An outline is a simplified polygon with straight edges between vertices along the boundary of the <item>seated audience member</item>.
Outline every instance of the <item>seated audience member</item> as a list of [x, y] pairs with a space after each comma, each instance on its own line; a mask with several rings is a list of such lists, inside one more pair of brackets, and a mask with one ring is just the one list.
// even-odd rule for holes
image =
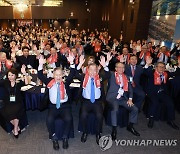
[[151, 54], [148, 50], [148, 49], [147, 45], [143, 45], [141, 49], [141, 50], [142, 51], [137, 54], [138, 58], [138, 64], [141, 64], [139, 65], [144, 66], [146, 62], [145, 61], [147, 57], [147, 56], [151, 56]]
[[117, 57], [117, 59], [121, 62], [125, 64], [129, 64], [129, 60], [130, 56], [129, 51], [127, 47], [124, 47], [122, 50], [122, 54]]
[[170, 52], [168, 51], [166, 46], [162, 46], [160, 49], [158, 54], [157, 55], [157, 62], [162, 62], [166, 64], [170, 62]]
[[87, 66], [82, 66], [82, 72], [85, 74], [88, 66], [91, 64], [95, 63], [95, 57], [93, 56], [89, 56], [87, 60]]
[[[7, 71], [7, 80], [0, 80], [0, 86], [4, 88], [5, 91], [3, 99], [4, 105], [3, 109], [1, 109], [1, 113], [5, 119], [13, 125], [13, 131], [12, 131], [15, 138], [18, 138], [21, 131], [19, 125], [19, 119], [23, 116], [25, 111], [24, 109], [23, 100], [21, 92], [21, 87], [24, 86], [24, 82], [23, 81], [17, 82], [16, 80], [18, 76], [18, 71], [14, 68], [12, 68]], [[29, 84], [28, 83], [27, 75], [25, 70], [25, 66], [22, 66], [21, 71], [25, 77], [25, 84]]]
[[4, 47], [2, 42], [0, 42], [0, 52], [4, 52], [9, 60], [10, 57], [10, 54], [8, 50], [5, 48]]
[[115, 72], [110, 72], [110, 75], [108, 89], [106, 99], [111, 109], [111, 113], [112, 129], [112, 139], [114, 140], [116, 139], [117, 131], [117, 111], [119, 110], [119, 106], [123, 106], [124, 107], [130, 112], [129, 117], [129, 123], [127, 127], [128, 132], [129, 131], [136, 136], [140, 136], [140, 134], [134, 129], [133, 124], [136, 123], [137, 123], [138, 113], [138, 109], [134, 103], [132, 102], [133, 96], [133, 89], [131, 84], [128, 78], [124, 73], [125, 69], [125, 65], [123, 63], [119, 62], [117, 62], [115, 68]]
[[172, 121], [175, 119], [175, 115], [174, 104], [171, 97], [169, 96], [168, 92], [168, 88], [167, 84], [168, 80], [168, 72], [165, 72], [165, 64], [162, 62], [158, 62], [155, 67], [155, 70], [153, 70], [153, 68], [151, 64], [152, 62], [152, 58], [150, 57], [149, 56], [146, 60], [145, 70], [145, 74], [146, 74], [148, 78], [147, 93], [149, 100], [150, 98], [149, 111], [149, 116], [150, 114], [148, 125], [149, 128], [152, 128], [154, 124], [154, 116], [157, 111], [156, 109], [160, 102], [164, 105], [166, 106], [167, 114], [167, 124], [171, 126], [171, 127], [175, 129], [179, 129], [179, 127]]
[[59, 150], [59, 146], [58, 139], [55, 133], [55, 118], [60, 117], [64, 122], [65, 123], [63, 135], [63, 148], [66, 149], [68, 148], [68, 135], [72, 126], [72, 116], [71, 109], [69, 101], [70, 97], [69, 99], [70, 93], [69, 86], [73, 78], [75, 70], [74, 71], [75, 66], [73, 62], [75, 58], [71, 55], [69, 55], [68, 59], [70, 63], [71, 68], [69, 76], [67, 77], [65, 83], [63, 80], [63, 72], [61, 68], [57, 66], [54, 70], [53, 74], [53, 78], [47, 78], [47, 77], [43, 75], [43, 64], [45, 63], [45, 59], [41, 57], [39, 60], [38, 74], [38, 78], [44, 83], [46, 84], [49, 90], [49, 98], [50, 102], [48, 112], [47, 118], [46, 122], [49, 134], [49, 138], [52, 139], [53, 143], [53, 147], [55, 150]]
[[23, 47], [22, 48], [23, 55], [21, 56], [16, 56], [16, 63], [20, 65], [19, 66], [18, 68], [19, 68], [23, 67], [21, 66], [24, 65], [28, 68], [31, 69], [29, 68], [37, 69], [38, 65], [38, 63], [37, 56], [35, 55], [29, 55], [29, 48], [25, 46]]
[[[96, 143], [99, 144], [99, 140], [101, 136], [102, 127], [103, 121], [103, 107], [102, 105], [103, 81], [107, 79], [107, 73], [108, 69], [106, 65], [105, 57], [101, 57], [100, 61], [98, 62], [101, 64], [105, 71], [105, 74], [103, 75], [99, 75], [99, 71], [97, 65], [94, 63], [89, 64], [86, 69], [87, 69], [85, 75], [83, 74], [79, 74], [79, 72], [76, 73], [76, 78], [77, 78], [81, 81], [82, 85], [80, 91], [81, 89], [82, 103], [80, 117], [80, 122], [81, 120], [83, 132], [81, 138], [81, 142], [86, 142], [88, 134], [87, 121], [88, 115], [91, 111], [92, 112], [95, 114], [97, 122], [96, 123]], [[80, 60], [80, 62], [78, 66], [80, 69], [83, 64], [85, 60], [84, 60], [81, 55]]]
[[140, 112], [145, 96], [145, 94], [141, 85], [140, 81], [142, 78], [143, 71], [143, 67], [139, 65], [137, 65], [137, 56], [135, 55], [131, 55], [130, 58], [129, 63], [131, 64], [127, 65], [126, 65], [125, 69], [125, 73], [129, 78], [130, 76], [130, 82], [132, 83], [133, 91], [133, 102], [139, 110]]
[[6, 53], [2, 52], [0, 52], [0, 79], [4, 78], [7, 72], [13, 65], [13, 63], [9, 60], [6, 58]]

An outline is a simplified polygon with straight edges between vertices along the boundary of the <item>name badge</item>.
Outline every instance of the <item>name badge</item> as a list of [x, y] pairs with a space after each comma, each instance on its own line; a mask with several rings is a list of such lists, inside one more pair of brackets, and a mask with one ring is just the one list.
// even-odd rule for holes
[[15, 96], [10, 96], [10, 102], [15, 102], [16, 100]]
[[133, 77], [130, 77], [129, 79], [132, 84], [133, 81]]
[[27, 65], [27, 68], [30, 69], [33, 67], [31, 65]]
[[118, 92], [121, 96], [124, 94], [124, 91], [121, 87]]

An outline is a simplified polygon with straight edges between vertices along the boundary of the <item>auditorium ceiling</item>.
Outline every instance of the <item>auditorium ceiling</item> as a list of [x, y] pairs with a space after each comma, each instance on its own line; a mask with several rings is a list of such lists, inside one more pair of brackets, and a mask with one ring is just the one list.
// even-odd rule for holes
[[13, 6], [21, 4], [23, 5], [32, 6], [63, 6], [63, 0], [0, 0], [0, 6]]

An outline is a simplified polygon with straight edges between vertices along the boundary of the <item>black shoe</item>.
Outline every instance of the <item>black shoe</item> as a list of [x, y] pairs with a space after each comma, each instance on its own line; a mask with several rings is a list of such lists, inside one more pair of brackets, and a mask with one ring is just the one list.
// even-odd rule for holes
[[169, 125], [173, 128], [177, 130], [179, 130], [179, 127], [172, 121], [167, 122], [168, 126]]
[[86, 142], [87, 138], [87, 134], [85, 133], [83, 133], [81, 137], [81, 142], [84, 142], [82, 143]]
[[15, 135], [16, 134], [13, 134], [16, 139], [20, 138], [19, 137], [19, 134]]
[[155, 121], [151, 118], [150, 117], [148, 124], [148, 128], [153, 128], [154, 122]]
[[17, 139], [19, 138], [19, 133], [15, 135], [14, 131], [12, 131], [14, 137]]
[[113, 130], [111, 134], [112, 140], [115, 141], [116, 139], [117, 134], [117, 130]]
[[18, 132], [18, 134], [21, 134], [21, 128]]
[[63, 147], [62, 145], [63, 149], [68, 149], [69, 145], [68, 144], [68, 140], [69, 139], [65, 138], [63, 140]]
[[96, 142], [99, 146], [99, 140], [101, 137], [101, 135], [99, 134], [97, 135], [96, 136]]
[[135, 127], [129, 127], [128, 125], [127, 129], [128, 131], [132, 133], [132, 134], [136, 136], [140, 136], [140, 134], [133, 128]]
[[59, 145], [58, 140], [53, 140], [53, 146], [54, 150], [59, 150]]

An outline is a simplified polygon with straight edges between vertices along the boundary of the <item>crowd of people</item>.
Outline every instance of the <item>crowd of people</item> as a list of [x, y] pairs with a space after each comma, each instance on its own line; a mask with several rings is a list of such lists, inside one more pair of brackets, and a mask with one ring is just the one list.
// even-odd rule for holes
[[[60, 117], [64, 121], [63, 144], [64, 149], [68, 149], [68, 134], [71, 128], [72, 120], [70, 85], [74, 78], [78, 79], [81, 85], [77, 93], [81, 106], [80, 119], [83, 131], [81, 138], [81, 142], [86, 142], [88, 134], [87, 123], [87, 117], [90, 112], [94, 112], [96, 119], [96, 141], [98, 145], [101, 137], [103, 121], [104, 106], [107, 105], [111, 115], [112, 131], [111, 135], [113, 140], [116, 140], [118, 115], [119, 106], [126, 108], [129, 112], [129, 118], [127, 130], [137, 137], [141, 134], [134, 128], [134, 124], [138, 122], [138, 115], [141, 111], [146, 97], [149, 99], [148, 114], [149, 118], [148, 127], [153, 129], [154, 121], [154, 117], [157, 111], [157, 105], [161, 103], [166, 106], [167, 118], [167, 124], [179, 131], [179, 127], [175, 124], [175, 109], [173, 100], [169, 93], [168, 79], [171, 77], [178, 77], [180, 74], [180, 44], [177, 44], [171, 51], [165, 46], [154, 46], [153, 42], [149, 42], [145, 40], [123, 42], [123, 40], [113, 39], [107, 31], [99, 32], [97, 29], [92, 32], [83, 30], [82, 31], [67, 29], [51, 29], [49, 30], [37, 27], [31, 27], [25, 26], [23, 27], [18, 27], [14, 30], [10, 29], [0, 31], [0, 86], [5, 95], [0, 96], [3, 104], [0, 109], [0, 114], [9, 122], [14, 126], [13, 131], [14, 136], [18, 138], [21, 131], [19, 127], [19, 120], [25, 111], [22, 97], [21, 88], [24, 84], [28, 84], [28, 80], [30, 76], [29, 69], [36, 69], [38, 72], [38, 78], [47, 86], [49, 93], [49, 98], [48, 113], [46, 122], [49, 136], [53, 143], [53, 148], [58, 151], [59, 145], [57, 136], [55, 133], [55, 121], [56, 117]], [[63, 69], [69, 69], [70, 72], [64, 81]], [[48, 76], [46, 69], [54, 69], [52, 76]], [[17, 81], [18, 73], [22, 74], [22, 81]]]

